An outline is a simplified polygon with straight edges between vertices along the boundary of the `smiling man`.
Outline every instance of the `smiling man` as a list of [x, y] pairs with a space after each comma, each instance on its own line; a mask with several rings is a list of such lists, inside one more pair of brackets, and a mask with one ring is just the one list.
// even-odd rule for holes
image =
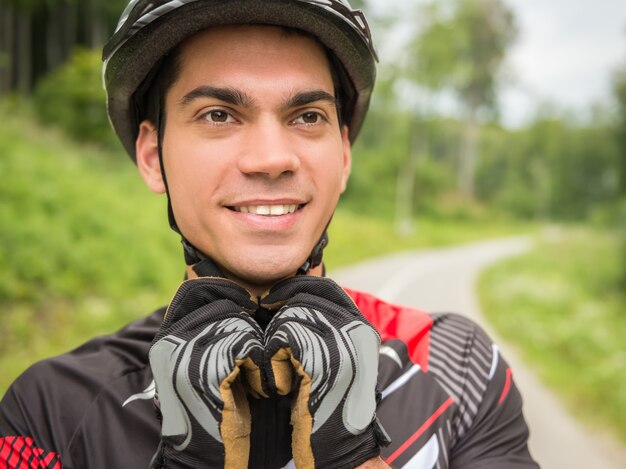
[[328, 224], [347, 181], [351, 162], [347, 127], [340, 125], [331, 70], [326, 51], [313, 38], [282, 29], [265, 26], [222, 26], [200, 33], [179, 46], [176, 54], [178, 77], [165, 98], [166, 120], [162, 135], [163, 173], [160, 164], [158, 131], [151, 121], [143, 121], [140, 125], [136, 149], [137, 163], [151, 189], [159, 194], [166, 190], [162, 174], [166, 175], [173, 211], [178, 227], [190, 243], [203, 253], [207, 253], [227, 276], [260, 295], [279, 280], [293, 275], [303, 264]]
[[376, 57], [364, 15], [343, 0], [131, 0], [104, 52], [104, 78], [112, 126], [152, 192], [167, 195], [169, 225], [182, 236], [187, 276], [169, 305], [109, 336], [97, 338], [72, 352], [35, 364], [14, 383], [0, 405], [0, 468], [281, 468], [537, 468], [526, 448], [528, 432], [510, 369], [482, 330], [464, 317], [451, 314], [431, 314], [387, 304], [367, 294], [344, 289], [323, 275], [322, 253], [327, 241], [326, 230], [349, 177], [352, 161], [351, 146], [364, 120], [374, 83]]

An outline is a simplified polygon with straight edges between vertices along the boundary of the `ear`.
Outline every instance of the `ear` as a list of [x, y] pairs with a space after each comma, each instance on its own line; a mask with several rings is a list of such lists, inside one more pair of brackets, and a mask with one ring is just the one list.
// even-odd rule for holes
[[347, 126], [343, 126], [342, 131], [343, 157], [343, 168], [342, 175], [341, 194], [345, 191], [350, 174], [351, 170], [351, 144], [349, 138], [349, 130]]
[[156, 127], [149, 120], [143, 120], [140, 125], [135, 147], [136, 160], [138, 168], [146, 184], [154, 193], [163, 194], [166, 190], [162, 175], [159, 156], [158, 139], [158, 133]]

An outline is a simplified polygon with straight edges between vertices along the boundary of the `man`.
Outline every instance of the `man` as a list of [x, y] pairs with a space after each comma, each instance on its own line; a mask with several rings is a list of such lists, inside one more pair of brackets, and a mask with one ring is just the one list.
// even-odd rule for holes
[[326, 230], [351, 170], [351, 146], [364, 119], [375, 77], [375, 55], [364, 16], [342, 0], [200, 0], [151, 2], [132, 0], [104, 52], [108, 110], [114, 128], [151, 190], [168, 195], [170, 225], [182, 235], [188, 275], [168, 306], [110, 336], [98, 338], [71, 353], [36, 364], [14, 383], [0, 406], [0, 467], [109, 468], [161, 467], [300, 468], [407, 467], [536, 467], [525, 446], [528, 434], [512, 375], [493, 344], [476, 325], [457, 315], [427, 313], [386, 304], [367, 294], [345, 290], [323, 276], [322, 251], [327, 241]]

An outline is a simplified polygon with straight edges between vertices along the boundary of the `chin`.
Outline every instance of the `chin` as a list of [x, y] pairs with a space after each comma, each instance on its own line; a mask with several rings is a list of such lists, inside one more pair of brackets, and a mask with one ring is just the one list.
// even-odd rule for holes
[[261, 268], [255, 269], [251, 269], [244, 273], [243, 277], [256, 284], [260, 284], [273, 283], [284, 278], [295, 275], [298, 269], [302, 264], [287, 266], [283, 264], [274, 268], [270, 266], [264, 266]]
[[305, 262], [307, 256], [302, 256], [296, 259], [293, 258], [287, 259], [281, 256], [271, 257], [263, 256], [264, 258], [257, 257], [254, 261], [242, 265], [232, 264], [229, 269], [233, 276], [240, 279], [247, 284], [257, 286], [261, 288], [269, 287], [280, 280], [295, 275], [297, 271]]

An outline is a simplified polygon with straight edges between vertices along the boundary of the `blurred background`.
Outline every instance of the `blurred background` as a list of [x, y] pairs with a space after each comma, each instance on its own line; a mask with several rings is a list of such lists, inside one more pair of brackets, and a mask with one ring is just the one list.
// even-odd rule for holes
[[[521, 233], [537, 238], [533, 251], [485, 271], [478, 286], [485, 315], [500, 334], [518, 346], [537, 374], [557, 392], [573, 413], [592, 427], [607, 428], [626, 445], [626, 6], [622, 0], [550, 0], [401, 0], [352, 0], [369, 16], [380, 58], [379, 79], [368, 119], [354, 150], [353, 176], [332, 226], [326, 264], [333, 268], [394, 251], [445, 245]], [[107, 124], [101, 80], [101, 46], [111, 34], [126, 0], [1, 0], [0, 11], [0, 397], [11, 381], [33, 361], [75, 347], [91, 336], [111, 331], [167, 302], [183, 275], [182, 250], [166, 222], [166, 202], [148, 192]]]

